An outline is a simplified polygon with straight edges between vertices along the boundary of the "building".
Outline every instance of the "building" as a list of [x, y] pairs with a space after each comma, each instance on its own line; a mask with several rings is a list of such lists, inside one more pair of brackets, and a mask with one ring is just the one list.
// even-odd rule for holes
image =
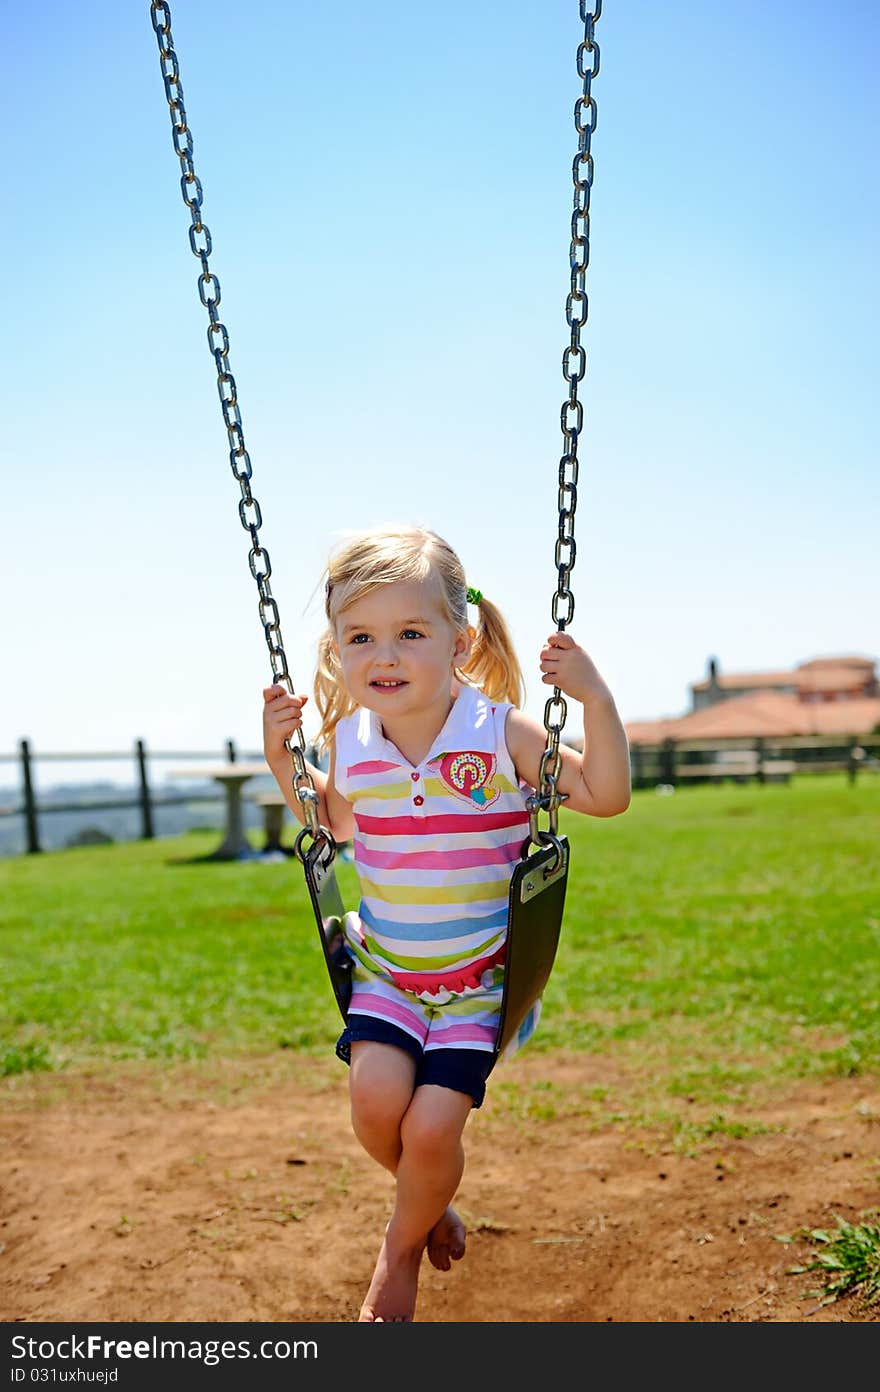
[[723, 700], [773, 691], [811, 702], [847, 700], [880, 696], [875, 663], [870, 659], [858, 657], [818, 658], [800, 664], [793, 670], [762, 673], [722, 675], [719, 671], [717, 658], [709, 658], [707, 678], [690, 686], [692, 711], [698, 711]]
[[657, 744], [670, 737], [679, 740], [765, 738], [807, 735], [865, 736], [880, 731], [880, 686], [875, 659], [856, 656], [814, 658], [797, 665], [792, 671], [722, 674], [717, 658], [709, 658], [706, 678], [690, 684], [691, 710], [681, 716], [627, 722], [626, 729], [631, 744]]

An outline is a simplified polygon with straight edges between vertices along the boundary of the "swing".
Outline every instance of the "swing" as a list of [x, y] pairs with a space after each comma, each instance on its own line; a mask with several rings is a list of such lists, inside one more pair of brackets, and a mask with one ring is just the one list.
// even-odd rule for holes
[[[566, 700], [556, 687], [543, 710], [547, 743], [541, 759], [539, 786], [527, 800], [530, 829], [509, 886], [504, 988], [495, 1060], [515, 1038], [547, 983], [555, 960], [563, 918], [569, 863], [569, 843], [558, 831], [558, 807], [567, 795], [558, 793], [559, 743], [567, 713]], [[191, 216], [190, 247], [202, 266], [198, 282], [200, 300], [209, 313], [208, 344], [215, 361], [221, 409], [228, 436], [230, 465], [242, 493], [238, 506], [241, 524], [250, 536], [249, 566], [259, 591], [259, 607], [274, 680], [294, 691], [282, 642], [279, 612], [269, 584], [272, 570], [268, 552], [260, 541], [261, 511], [250, 487], [252, 468], [245, 442], [235, 382], [228, 360], [229, 336], [218, 314], [220, 283], [208, 264], [213, 242], [202, 217], [202, 186], [194, 170], [192, 134], [188, 125], [167, 0], [151, 0], [150, 9], [171, 120], [173, 146], [181, 165], [180, 191]], [[558, 577], [550, 612], [559, 632], [564, 631], [574, 615], [574, 596], [569, 582], [575, 559], [574, 523], [577, 499], [578, 445], [584, 421], [577, 388], [586, 371], [586, 356], [579, 337], [589, 312], [584, 285], [589, 256], [590, 197], [593, 180], [592, 136], [598, 115], [590, 84], [599, 71], [599, 52], [594, 27], [601, 14], [602, 0], [590, 11], [585, 0], [578, 1], [585, 34], [577, 49], [577, 72], [584, 85], [573, 112], [579, 145], [572, 166], [574, 192], [570, 252], [571, 286], [566, 302], [566, 320], [572, 334], [561, 359], [568, 393], [560, 411], [564, 448], [558, 471], [558, 532], [554, 556]], [[344, 907], [333, 868], [337, 849], [332, 833], [318, 822], [318, 795], [305, 760], [305, 741], [299, 728], [294, 742], [285, 744], [292, 759], [292, 787], [304, 810], [305, 823], [296, 840], [295, 853], [301, 863], [334, 995], [345, 1022], [350, 998], [352, 961], [345, 949], [343, 930]], [[548, 813], [549, 828], [538, 827], [539, 812]]]

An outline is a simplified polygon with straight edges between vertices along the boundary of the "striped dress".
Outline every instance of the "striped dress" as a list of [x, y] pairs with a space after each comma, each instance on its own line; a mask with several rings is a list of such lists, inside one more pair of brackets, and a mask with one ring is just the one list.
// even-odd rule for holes
[[[509, 881], [529, 830], [525, 801], [532, 789], [518, 778], [506, 746], [504, 727], [510, 703], [493, 703], [476, 688], [462, 684], [445, 723], [422, 762], [413, 766], [383, 734], [380, 717], [362, 707], [336, 725], [335, 783], [340, 794], [352, 803], [355, 825], [354, 858], [362, 892], [358, 912], [346, 916], [346, 938], [355, 962], [351, 1010], [390, 1019], [422, 1041], [429, 1022], [431, 1047], [494, 1048], [502, 995]], [[509, 1053], [526, 1041], [537, 1023], [537, 1006], [521, 1029]]]

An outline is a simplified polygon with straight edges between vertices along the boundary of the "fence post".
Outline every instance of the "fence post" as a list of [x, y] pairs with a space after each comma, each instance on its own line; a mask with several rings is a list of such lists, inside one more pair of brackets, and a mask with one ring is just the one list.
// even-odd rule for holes
[[642, 785], [642, 752], [640, 744], [633, 744], [630, 749], [631, 757], [631, 780], [633, 788], [640, 788]]
[[235, 745], [233, 739], [227, 739], [226, 744], [227, 758], [230, 763], [236, 762], [237, 758], [237, 754]]
[[31, 757], [29, 743], [26, 739], [21, 739], [20, 744], [23, 784], [24, 810], [26, 829], [27, 849], [28, 853], [39, 853], [41, 849], [39, 842], [37, 814], [37, 806], [34, 794], [31, 773]]
[[860, 747], [856, 736], [851, 736], [848, 749], [847, 770], [848, 781], [851, 785], [855, 783], [861, 760], [865, 757], [865, 751]]
[[139, 774], [141, 815], [142, 819], [142, 839], [153, 839], [154, 835], [150, 790], [148, 779], [145, 745], [143, 739], [137, 739], [135, 747]]
[[765, 742], [763, 737], [758, 737], [755, 744], [756, 764], [756, 772], [757, 780], [762, 786], [765, 782], [764, 760], [765, 748]]
[[664, 781], [672, 786], [676, 786], [676, 741], [671, 737], [667, 737], [663, 742], [662, 768]]

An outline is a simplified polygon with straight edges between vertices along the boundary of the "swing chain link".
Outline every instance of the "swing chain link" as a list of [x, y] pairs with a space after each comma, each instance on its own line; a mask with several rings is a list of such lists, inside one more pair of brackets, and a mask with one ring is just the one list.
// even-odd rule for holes
[[[562, 359], [562, 372], [569, 389], [561, 409], [561, 426], [565, 448], [559, 463], [558, 530], [554, 558], [557, 569], [557, 587], [552, 599], [551, 613], [558, 632], [563, 632], [574, 616], [574, 595], [569, 582], [576, 555], [574, 527], [577, 502], [578, 446], [583, 426], [583, 404], [578, 398], [578, 387], [586, 372], [586, 352], [581, 343], [581, 332], [588, 318], [588, 299], [585, 289], [585, 276], [589, 262], [590, 202], [594, 171], [591, 143], [597, 122], [597, 105], [590, 86], [599, 72], [600, 54], [594, 29], [601, 15], [602, 0], [594, 0], [594, 9], [588, 9], [587, 0], [580, 0], [580, 17], [584, 25], [584, 36], [577, 50], [577, 71], [584, 87], [574, 106], [574, 123], [578, 136], [578, 148], [572, 166], [574, 192], [570, 250], [570, 290], [565, 303], [566, 321], [571, 331]], [[539, 791], [528, 800], [531, 840], [536, 844], [549, 838], [538, 830], [537, 819], [540, 809], [549, 813], [549, 837], [557, 837], [558, 807], [567, 795], [558, 793], [557, 781], [561, 763], [559, 744], [567, 713], [567, 705], [560, 688], [556, 687], [546, 703], [543, 717], [548, 742], [541, 759]]]
[[[151, 0], [150, 9], [171, 120], [173, 146], [181, 165], [180, 191], [192, 218], [189, 233], [190, 248], [201, 264], [198, 286], [201, 303], [209, 311], [208, 344], [217, 368], [218, 392], [230, 447], [230, 465], [241, 492], [238, 508], [241, 525], [250, 536], [249, 566], [259, 591], [259, 610], [275, 682], [284, 682], [292, 695], [294, 690], [283, 645], [279, 611], [270, 586], [272, 569], [268, 551], [260, 542], [261, 510], [250, 486], [252, 466], [245, 442], [236, 382], [229, 366], [229, 333], [219, 317], [220, 283], [208, 261], [213, 247], [210, 231], [202, 219], [203, 190], [193, 164], [193, 141], [186, 114], [177, 56], [173, 45], [170, 10], [167, 0]], [[319, 796], [305, 758], [305, 743], [301, 728], [296, 729], [294, 742], [284, 740], [293, 763], [292, 786], [305, 815], [305, 827], [296, 840], [296, 854], [304, 861], [303, 836], [310, 836], [321, 850], [326, 846], [331, 860], [336, 846], [331, 833], [319, 823]]]

